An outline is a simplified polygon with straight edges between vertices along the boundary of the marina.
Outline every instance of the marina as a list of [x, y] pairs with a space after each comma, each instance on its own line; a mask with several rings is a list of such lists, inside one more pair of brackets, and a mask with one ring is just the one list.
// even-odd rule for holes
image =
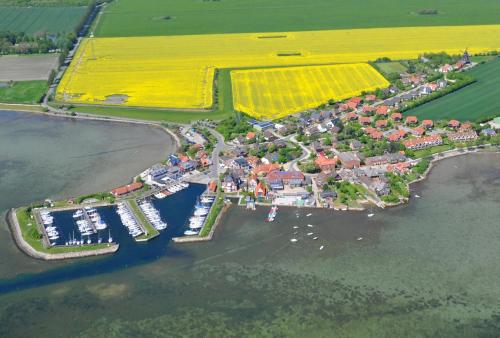
[[184, 235], [189, 236], [194, 236], [199, 234], [205, 223], [207, 217], [210, 211], [216, 197], [210, 196], [202, 196], [197, 202], [194, 207], [194, 209], [191, 216], [186, 224], [187, 228], [184, 232]]

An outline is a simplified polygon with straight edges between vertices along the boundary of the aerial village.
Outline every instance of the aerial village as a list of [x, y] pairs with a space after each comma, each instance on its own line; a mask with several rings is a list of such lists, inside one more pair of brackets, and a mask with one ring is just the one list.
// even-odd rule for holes
[[[116, 188], [109, 192], [54, 202], [24, 210], [30, 219], [21, 214], [17, 214], [18, 221], [28, 228], [34, 220], [41, 232], [44, 248], [57, 247], [81, 248], [86, 245], [90, 250], [78, 250], [69, 253], [70, 257], [115, 252], [118, 247], [101, 208], [110, 206], [118, 216], [124, 228], [138, 242], [151, 240], [168, 227], [166, 220], [161, 214], [161, 201], [172, 196], [194, 184], [202, 185], [204, 191], [198, 198], [180, 236], [174, 237], [173, 241], [184, 242], [211, 239], [218, 221], [231, 203], [254, 211], [257, 205], [266, 205], [271, 208], [266, 220], [274, 221], [278, 206], [317, 208], [330, 208], [336, 210], [372, 210], [374, 205], [383, 208], [407, 202], [411, 196], [410, 184], [425, 177], [433, 161], [443, 158], [477, 150], [489, 144], [498, 144], [499, 119], [483, 123], [461, 122], [457, 120], [430, 120], [403, 113], [409, 108], [450, 92], [450, 88], [468, 85], [468, 79], [457, 76], [462, 70], [475, 66], [465, 53], [455, 63], [434, 66], [431, 74], [425, 72], [401, 73], [390, 87], [337, 102], [333, 102], [274, 121], [259, 121], [239, 114], [217, 123], [205, 119], [189, 125], [171, 125], [165, 126], [179, 140], [180, 146], [176, 153], [139, 174], [131, 184]], [[57, 223], [71, 215], [74, 225], [63, 232]]]

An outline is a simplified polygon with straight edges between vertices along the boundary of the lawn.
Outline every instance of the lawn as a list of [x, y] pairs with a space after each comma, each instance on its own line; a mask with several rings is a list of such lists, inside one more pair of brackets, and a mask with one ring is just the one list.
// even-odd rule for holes
[[42, 97], [48, 88], [47, 81], [41, 80], [34, 81], [25, 81], [15, 82], [5, 87], [0, 87], [0, 102], [5, 103], [15, 103], [34, 104], [39, 103]]
[[415, 158], [422, 158], [438, 153], [453, 149], [453, 146], [448, 144], [443, 144], [441, 145], [432, 147], [424, 149], [414, 151]]
[[381, 63], [376, 63], [376, 67], [382, 72], [386, 74], [395, 73], [400, 73], [404, 72], [408, 69], [399, 62], [379, 62]]
[[148, 240], [153, 238], [159, 235], [159, 233], [150, 223], [140, 209], [138, 205], [136, 200], [132, 199], [128, 200], [128, 201], [131, 208], [134, 213], [144, 227], [147, 233], [137, 237], [136, 240]]
[[82, 6], [50, 6], [30, 7], [0, 6], [0, 31], [9, 31], [24, 32], [28, 34], [33, 34], [39, 32], [57, 33], [64, 32], [70, 32], [74, 31], [77, 25], [86, 13], [86, 7]]
[[420, 119], [455, 119], [463, 121], [468, 120], [474, 121], [500, 113], [500, 102], [498, 99], [500, 96], [500, 57], [495, 60], [478, 66], [467, 73], [477, 79], [477, 82], [450, 94], [430, 102], [411, 110], [405, 112], [405, 115], [415, 115]]
[[[461, 0], [443, 0], [438, 2], [431, 0], [414, 1], [382, 0], [365, 1], [361, 0], [346, 1], [342, 0], [241, 0], [219, 1], [169, 0], [118, 0], [108, 5], [97, 28], [96, 35], [105, 37], [122, 36], [175, 35], [247, 32], [269, 32], [384, 27], [492, 24], [499, 23], [500, 2], [496, 1], [480, 0], [476, 2]], [[434, 15], [421, 15], [417, 12], [423, 9], [435, 9], [439, 12]]]

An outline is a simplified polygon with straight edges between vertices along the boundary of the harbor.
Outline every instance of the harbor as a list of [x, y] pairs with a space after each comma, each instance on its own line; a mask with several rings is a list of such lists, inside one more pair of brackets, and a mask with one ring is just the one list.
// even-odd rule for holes
[[[173, 237], [183, 235], [193, 211], [200, 203], [202, 193], [206, 190], [206, 185], [192, 184], [165, 198], [159, 199], [153, 196], [137, 199], [118, 201], [112, 204], [105, 204], [101, 203], [86, 205], [78, 205], [55, 208], [34, 208], [31, 212], [31, 218], [20, 217], [22, 210], [12, 212], [9, 221], [12, 227], [22, 228], [18, 223], [24, 221], [23, 228], [36, 227], [42, 235], [42, 245], [34, 250], [26, 250], [34, 244], [23, 242], [19, 247], [26, 253], [37, 258], [45, 259], [53, 253], [66, 252], [65, 258], [82, 257], [81, 252], [95, 251], [93, 255], [101, 249], [112, 248], [112, 250], [106, 250], [101, 253], [117, 252], [119, 246], [121, 250], [128, 250], [141, 242], [146, 242], [154, 238], [162, 238], [161, 242], [168, 241]], [[43, 255], [34, 255], [35, 251], [41, 251]], [[186, 211], [179, 213], [180, 208]], [[22, 235], [17, 242], [23, 240]], [[16, 233], [22, 233], [21, 229]]]

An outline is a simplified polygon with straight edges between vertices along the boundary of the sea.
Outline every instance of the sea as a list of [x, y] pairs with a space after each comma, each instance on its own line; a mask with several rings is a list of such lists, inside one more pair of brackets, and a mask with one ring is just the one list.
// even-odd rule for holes
[[[182, 230], [183, 222], [198, 192], [196, 184], [178, 194], [181, 200], [166, 198], [161, 212], [171, 215], [168, 231], [149, 243], [126, 243], [115, 255], [62, 262], [43, 262], [26, 257], [12, 244], [6, 227], [0, 233], [0, 337], [169, 337], [174, 336], [217, 337], [270, 336], [315, 337], [497, 337], [500, 331], [500, 267], [498, 263], [500, 234], [500, 154], [468, 154], [436, 163], [427, 179], [411, 186], [411, 197], [408, 204], [384, 210], [376, 209], [361, 212], [287, 208], [280, 208], [275, 222], [266, 223], [267, 207], [259, 207], [254, 211], [232, 206], [223, 218], [211, 242], [175, 244], [168, 238]], [[23, 140], [25, 150], [12, 153], [9, 161], [25, 165], [1, 167], [0, 192], [3, 209], [46, 197], [71, 195], [79, 190], [61, 173], [58, 180], [42, 181], [43, 160], [55, 167], [82, 145], [93, 155], [103, 151], [100, 147], [120, 148], [111, 135], [122, 135], [124, 126], [80, 121], [67, 155], [50, 149], [58, 146], [60, 137], [56, 131], [45, 137], [42, 158], [33, 158], [39, 135], [54, 122], [62, 132], [76, 121], [49, 119], [44, 127]], [[12, 137], [0, 114], [0, 161], [5, 157], [5, 142], [11, 142]], [[95, 157], [64, 161], [67, 175]], [[37, 130], [39, 116], [17, 113], [29, 128]], [[127, 164], [130, 154], [115, 155], [113, 167]], [[87, 139], [90, 133], [95, 139], [104, 138], [90, 150]], [[99, 178], [95, 175], [80, 178], [82, 187]], [[42, 182], [37, 195], [30, 196], [34, 182]], [[152, 131], [146, 127], [136, 127], [143, 130], [144, 144]], [[5, 182], [5, 177], [16, 178], [15, 189]], [[118, 180], [124, 180], [134, 173], [125, 173]], [[154, 156], [165, 157], [163, 148]], [[21, 170], [28, 179], [17, 178]], [[134, 149], [132, 140], [127, 147]]]

